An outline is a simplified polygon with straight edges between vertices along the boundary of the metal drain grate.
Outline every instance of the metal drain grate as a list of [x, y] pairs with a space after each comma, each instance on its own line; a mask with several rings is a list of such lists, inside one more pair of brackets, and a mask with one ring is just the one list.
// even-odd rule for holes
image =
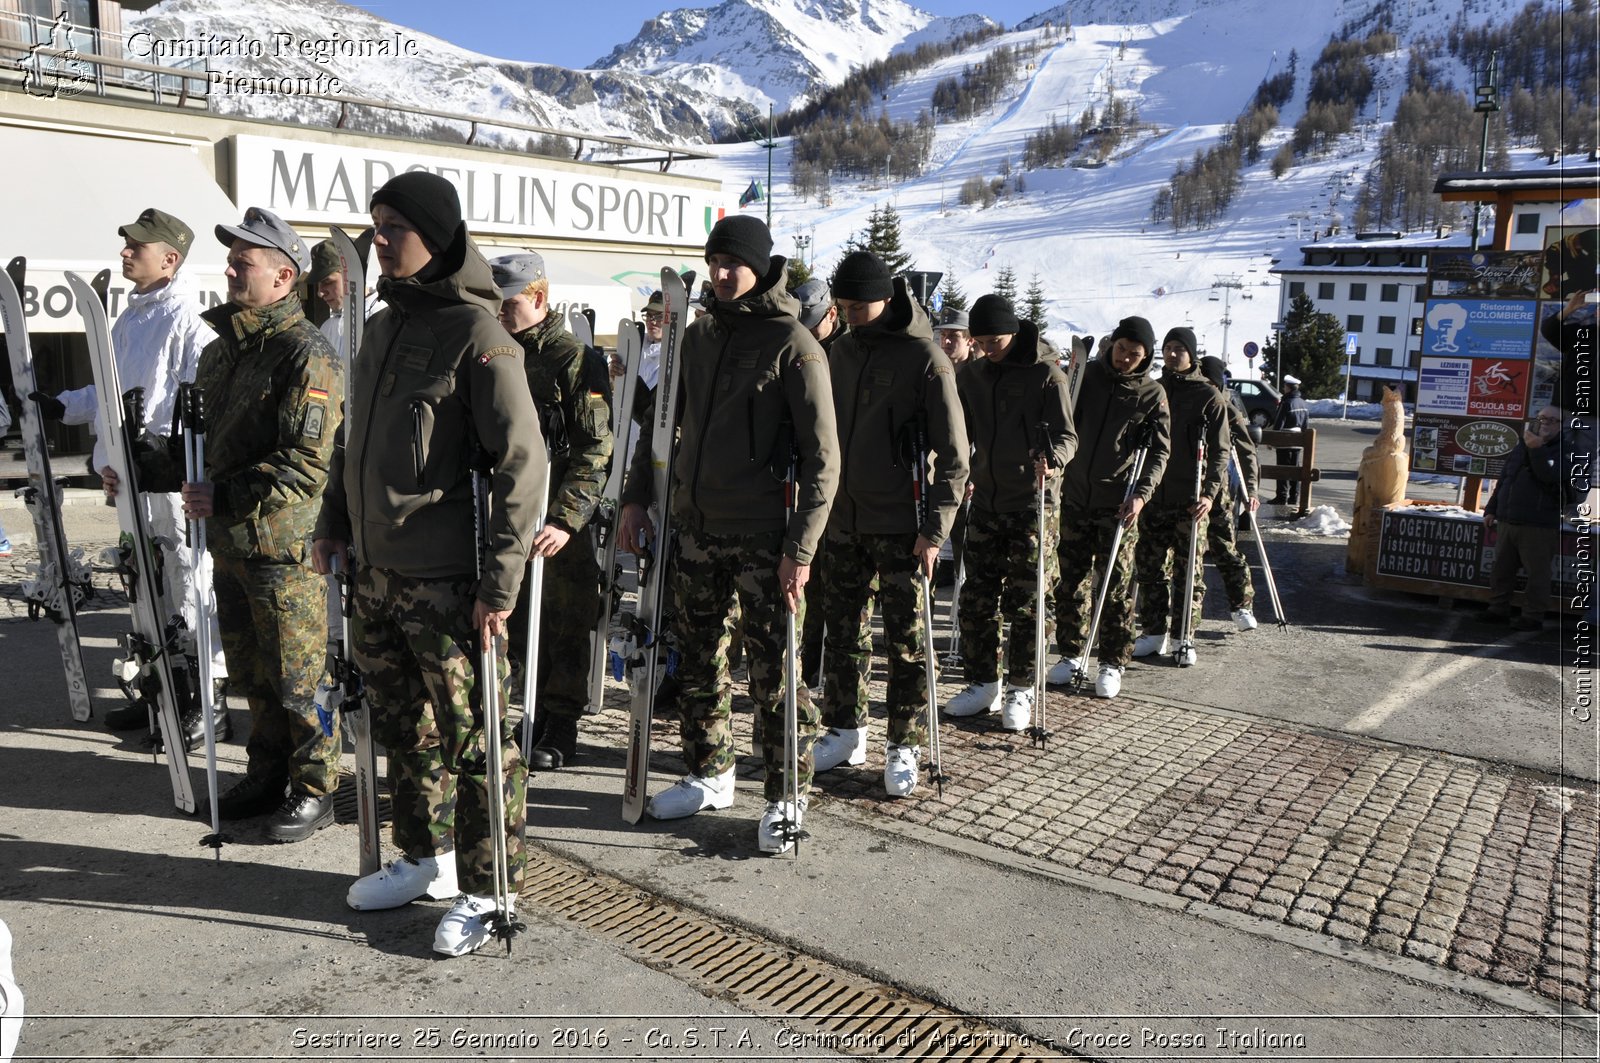
[[1072, 1058], [1052, 1051], [1025, 1034], [989, 1025], [663, 900], [615, 879], [530, 845], [522, 899], [620, 943], [642, 963], [691, 984], [705, 994], [806, 1032], [806, 1043], [817, 1050], [913, 1060], [980, 1060], [1011, 1063]]

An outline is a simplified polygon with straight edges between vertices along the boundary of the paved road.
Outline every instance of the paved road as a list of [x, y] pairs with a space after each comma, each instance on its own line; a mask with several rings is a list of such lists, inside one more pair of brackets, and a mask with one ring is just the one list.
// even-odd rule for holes
[[[617, 817], [624, 690], [585, 729], [583, 763], [532, 786], [535, 868], [521, 908], [529, 927], [513, 952], [434, 962], [426, 947], [441, 904], [359, 916], [341, 903], [355, 860], [353, 814], [298, 847], [267, 846], [256, 822], [239, 825], [219, 864], [199, 842], [204, 826], [172, 813], [165, 771], [130, 742], [68, 719], [47, 625], [0, 619], [0, 651], [12, 686], [0, 744], [0, 914], [15, 932], [18, 976], [30, 996], [23, 1050], [41, 1055], [212, 1058], [827, 1058], [852, 1051], [944, 1060], [980, 1044], [989, 1058], [1046, 1058], [1049, 1044], [1094, 1058], [1336, 1058], [1385, 1056], [1594, 1058], [1600, 972], [1595, 919], [1597, 807], [1590, 730], [1564, 727], [1555, 636], [1486, 645], [1464, 612], [1351, 584], [1340, 570], [1344, 543], [1271, 525], [1267, 534], [1292, 626], [1239, 635], [1209, 610], [1197, 668], [1135, 665], [1119, 700], [1051, 696], [1051, 741], [1041, 750], [980, 720], [943, 728], [947, 786], [898, 803], [881, 797], [881, 721], [867, 765], [820, 778], [799, 860], [755, 856], [759, 763], [745, 755], [735, 807], [685, 822], [628, 827]], [[92, 674], [104, 675], [122, 619], [108, 595], [84, 616]], [[76, 541], [110, 538], [105, 507], [74, 503], [66, 512]], [[1361, 427], [1323, 443], [1328, 497], [1337, 503], [1339, 449], [1359, 455]], [[657, 787], [679, 770], [671, 726], [657, 722]], [[224, 772], [242, 770], [242, 746], [223, 746]], [[748, 714], [735, 727], [748, 754]], [[20, 513], [0, 508], [14, 534]]]

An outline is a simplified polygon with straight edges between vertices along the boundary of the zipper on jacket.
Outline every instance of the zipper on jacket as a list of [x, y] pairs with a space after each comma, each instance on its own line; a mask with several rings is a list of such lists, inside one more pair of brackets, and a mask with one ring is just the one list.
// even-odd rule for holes
[[412, 416], [412, 444], [416, 489], [420, 494], [424, 487], [425, 453], [423, 443], [423, 401], [415, 398], [409, 403]]

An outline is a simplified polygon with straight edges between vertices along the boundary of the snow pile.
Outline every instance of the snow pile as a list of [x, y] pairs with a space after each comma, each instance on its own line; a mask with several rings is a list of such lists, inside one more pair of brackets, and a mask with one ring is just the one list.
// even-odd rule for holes
[[1323, 505], [1312, 508], [1307, 515], [1292, 521], [1278, 522], [1273, 525], [1274, 529], [1295, 535], [1307, 537], [1346, 537], [1352, 528], [1332, 506]]
[[1457, 505], [1445, 503], [1432, 503], [1415, 501], [1408, 505], [1392, 507], [1386, 512], [1399, 513], [1420, 513], [1435, 517], [1481, 520], [1483, 514], [1470, 512]]

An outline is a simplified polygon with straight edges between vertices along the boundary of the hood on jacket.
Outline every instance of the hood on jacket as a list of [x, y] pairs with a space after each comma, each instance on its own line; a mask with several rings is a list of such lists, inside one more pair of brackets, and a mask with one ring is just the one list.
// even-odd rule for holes
[[1038, 328], [1034, 323], [1026, 319], [1022, 319], [1011, 345], [1000, 364], [1018, 366], [1038, 364], [1042, 361], [1042, 352], [1043, 348]]
[[383, 277], [378, 280], [378, 295], [387, 302], [429, 298], [446, 303], [480, 304], [491, 316], [498, 316], [502, 300], [499, 287], [494, 283], [492, 269], [462, 223], [448, 247], [437, 255], [421, 270], [409, 277], [397, 279]]

